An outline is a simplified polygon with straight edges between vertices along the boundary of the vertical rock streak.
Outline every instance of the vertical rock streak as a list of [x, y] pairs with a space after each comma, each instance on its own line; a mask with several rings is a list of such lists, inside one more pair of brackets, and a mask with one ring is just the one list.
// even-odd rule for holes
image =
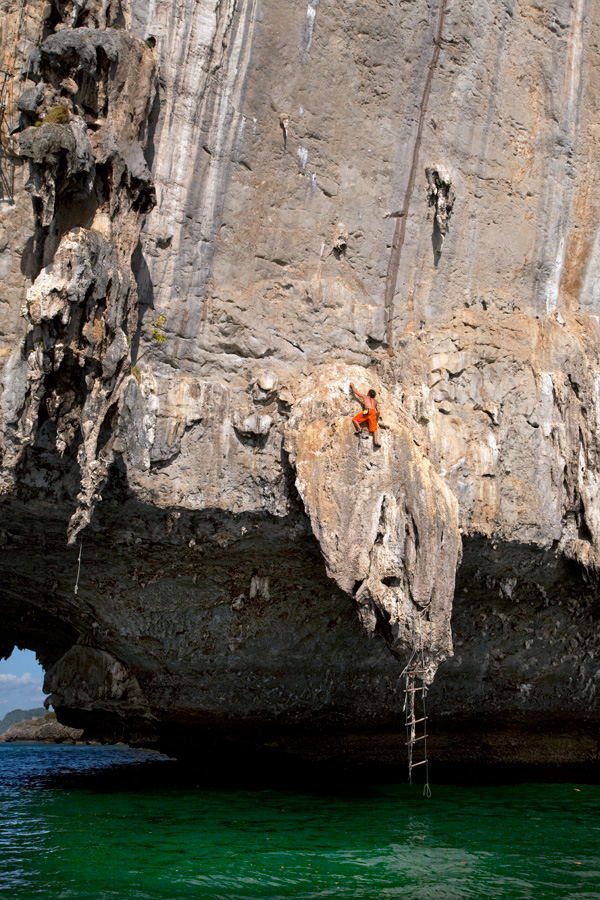
[[[243, 133], [242, 96], [251, 52], [256, 13], [256, 0], [225, 0], [210, 7], [206, 3], [195, 7], [191, 23], [175, 16], [176, 28], [170, 29], [162, 53], [162, 70], [166, 85], [165, 105], [160, 114], [160, 132], [156, 145], [156, 178], [159, 189], [158, 204], [144, 228], [147, 260], [155, 292], [154, 304], [163, 310], [170, 306], [169, 329], [188, 339], [196, 334], [202, 320], [202, 307], [227, 179], [229, 165], [237, 141]], [[168, 240], [168, 252], [163, 256], [154, 243], [155, 234], [159, 240]], [[173, 309], [181, 298], [188, 306]], [[172, 55], [180, 48], [175, 61]], [[182, 286], [186, 295], [179, 296]]]
[[[240, 109], [244, 84], [250, 57], [257, 0], [242, 0], [227, 60], [224, 66], [224, 84], [216, 99], [208, 130], [212, 138], [212, 148], [199, 206], [202, 212], [197, 235], [200, 256], [199, 265], [195, 266], [192, 284], [192, 297], [203, 298], [210, 271], [210, 263], [214, 248], [214, 240], [218, 232], [230, 161], [238, 138], [243, 136], [243, 116]], [[188, 326], [185, 337], [194, 337], [197, 325], [194, 319], [193, 327]]]
[[[157, 186], [157, 205], [147, 221], [143, 233], [147, 261], [153, 286], [155, 305], [165, 307], [171, 300], [175, 300], [180, 282], [177, 271], [187, 196], [195, 174], [190, 155], [191, 149], [201, 146], [202, 130], [201, 103], [215, 66], [213, 61], [215, 50], [224, 40], [223, 29], [228, 27], [230, 3], [199, 3], [192, 7], [175, 2], [163, 8], [157, 20], [163, 25], [163, 34], [159, 36], [162, 99], [156, 136], [154, 140], [154, 175]], [[153, 8], [149, 8], [143, 24], [146, 30], [154, 27]], [[168, 254], [161, 254], [159, 242], [168, 245]]]
[[570, 22], [568, 40], [568, 52], [566, 61], [562, 95], [563, 103], [561, 119], [556, 137], [556, 151], [551, 160], [544, 205], [547, 234], [541, 265], [541, 289], [544, 305], [543, 312], [547, 314], [557, 309], [560, 285], [564, 264], [574, 185], [574, 155], [576, 147], [583, 82], [583, 31], [587, 13], [587, 0], [575, 0]]
[[415, 183], [425, 117], [430, 94], [433, 77], [440, 53], [443, 27], [446, 11], [446, 0], [440, 0], [438, 19], [432, 56], [428, 69], [419, 109], [419, 120], [414, 143], [409, 175], [402, 208], [396, 220], [386, 278], [384, 305], [384, 318], [385, 340], [391, 351], [393, 342], [393, 329], [394, 301], [401, 255], [406, 233], [406, 223]]

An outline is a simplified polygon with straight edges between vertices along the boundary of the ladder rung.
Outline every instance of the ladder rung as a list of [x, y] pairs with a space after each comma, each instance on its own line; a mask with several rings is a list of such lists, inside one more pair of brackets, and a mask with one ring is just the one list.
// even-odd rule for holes
[[405, 742], [407, 747], [408, 746], [417, 742], [418, 741], [425, 740], [427, 736], [428, 735], [422, 735], [406, 742]]
[[424, 686], [420, 686], [422, 687], [417, 687], [404, 690], [404, 693], [410, 693], [419, 692], [425, 690]]
[[426, 759], [419, 762], [410, 764], [410, 769], [414, 768], [421, 765], [425, 764], [429, 761]]
[[426, 720], [426, 717], [421, 717], [423, 718], [420, 718], [408, 721], [404, 724], [408, 727], [422, 722]]

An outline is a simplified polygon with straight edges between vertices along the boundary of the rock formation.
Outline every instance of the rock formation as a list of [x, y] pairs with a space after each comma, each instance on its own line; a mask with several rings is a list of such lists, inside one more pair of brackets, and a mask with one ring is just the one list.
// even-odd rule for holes
[[379, 628], [393, 650], [401, 649], [401, 659], [415, 649], [427, 658], [429, 682], [433, 679], [438, 662], [452, 654], [450, 619], [456, 569], [460, 558], [457, 501], [417, 448], [408, 427], [395, 413], [393, 400], [371, 375], [385, 413], [385, 435], [379, 452], [374, 453], [369, 440], [356, 439], [351, 421], [350, 378], [359, 379], [363, 373], [358, 367], [324, 366], [302, 381], [287, 428], [286, 448], [297, 475], [297, 486], [325, 560], [327, 573], [345, 593], [354, 597], [362, 625], [373, 635]]
[[50, 35], [35, 54], [31, 74], [38, 79], [34, 100], [21, 105], [34, 111], [21, 116], [43, 116], [19, 134], [18, 155], [29, 161], [30, 175], [25, 187], [33, 197], [36, 216], [36, 252], [43, 267], [28, 292], [22, 314], [29, 326], [23, 343], [17, 346], [10, 362], [13, 388], [3, 409], [6, 445], [4, 469], [10, 484], [24, 447], [30, 444], [40, 419], [40, 403], [45, 403], [47, 422], [56, 429], [51, 439], [61, 456], [82, 435], [77, 454], [82, 483], [69, 531], [71, 539], [88, 521], [113, 459], [114, 436], [100, 437], [111, 429], [111, 419], [118, 411], [121, 385], [130, 372], [129, 332], [135, 331], [137, 295], [131, 272], [131, 258], [138, 239], [140, 216], [155, 203], [152, 180], [139, 143], [153, 95], [154, 64], [148, 47], [129, 35], [79, 28]]
[[[159, 741], [166, 747], [207, 735], [281, 746], [301, 755], [347, 752], [332, 736], [396, 730], [402, 701], [397, 678], [412, 647], [426, 651], [431, 708], [441, 735], [446, 717], [468, 734], [500, 719], [529, 745], [491, 738], [470, 752], [483, 759], [545, 759], [544, 739], [560, 721], [572, 733], [569, 759], [587, 759], [597, 719], [600, 644], [596, 584], [600, 547], [598, 215], [597, 134], [600, 76], [595, 60], [600, 13], [589, 0], [560, 0], [548, 11], [528, 2], [355, 4], [297, 6], [236, 0], [221, 3], [30, 0], [22, 15], [5, 1], [1, 47], [15, 71], [2, 134], [3, 197], [0, 206], [0, 343], [2, 354], [2, 575], [0, 653], [25, 644], [39, 652], [60, 719], [104, 736]], [[378, 390], [387, 427], [379, 451], [352, 435], [350, 381]], [[363, 737], [352, 751], [362, 762], [378, 755], [376, 738]]]
[[13, 725], [0, 735], [0, 742], [12, 743], [17, 742], [35, 742], [72, 744], [80, 742], [83, 736], [83, 731], [65, 726], [56, 721], [56, 717], [53, 712], [42, 718], [22, 721]]

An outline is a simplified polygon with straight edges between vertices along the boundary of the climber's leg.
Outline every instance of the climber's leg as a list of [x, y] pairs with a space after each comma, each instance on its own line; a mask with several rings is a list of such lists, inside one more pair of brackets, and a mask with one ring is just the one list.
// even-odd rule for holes
[[370, 409], [368, 415], [368, 424], [369, 430], [373, 436], [374, 446], [380, 446], [378, 439], [377, 414], [375, 410]]
[[367, 421], [367, 417], [361, 412], [355, 416], [352, 420], [356, 433], [359, 434], [361, 433], [361, 427], [364, 422]]

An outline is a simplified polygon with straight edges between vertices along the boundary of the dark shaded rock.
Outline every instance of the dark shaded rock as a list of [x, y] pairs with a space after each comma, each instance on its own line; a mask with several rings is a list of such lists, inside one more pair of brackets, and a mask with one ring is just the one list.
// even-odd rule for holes
[[26, 90], [21, 96], [17, 104], [17, 108], [22, 112], [33, 114], [35, 113], [42, 99], [44, 92], [44, 88], [43, 84], [39, 84]]
[[45, 40], [41, 47], [41, 54], [42, 62], [48, 64], [51, 68], [78, 72], [84, 72], [93, 79], [98, 79], [101, 72], [102, 61], [99, 50], [111, 64], [115, 63], [119, 56], [119, 51], [124, 41], [129, 40], [126, 35], [105, 30], [98, 31], [87, 28], [79, 29], [67, 29], [51, 35]]
[[94, 154], [83, 124], [79, 120], [66, 124], [45, 123], [37, 127], [28, 128], [19, 135], [19, 152], [22, 157], [30, 160], [30, 177], [25, 188], [40, 202], [42, 210], [41, 223], [42, 227], [48, 227], [54, 218], [57, 194], [62, 194], [80, 192], [87, 195], [91, 191], [95, 170]]

